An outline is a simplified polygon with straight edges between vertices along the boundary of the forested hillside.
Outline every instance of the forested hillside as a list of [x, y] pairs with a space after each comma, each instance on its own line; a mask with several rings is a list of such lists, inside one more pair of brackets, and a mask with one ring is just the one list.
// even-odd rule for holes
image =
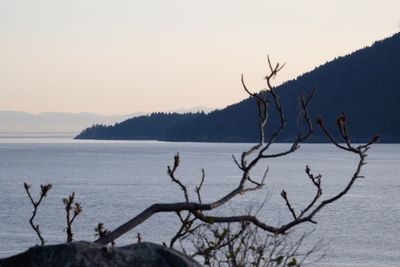
[[[336, 117], [342, 112], [346, 113], [349, 119], [350, 131], [353, 142], [365, 142], [375, 133], [381, 133], [381, 142], [400, 142], [400, 34], [398, 33], [391, 37], [375, 43], [370, 47], [364, 48], [343, 57], [340, 57], [277, 87], [276, 91], [280, 97], [288, 123], [286, 129], [282, 134], [280, 141], [291, 141], [297, 134], [302, 125], [298, 121], [298, 96], [309, 93], [315, 87], [319, 88], [309, 107], [313, 117], [321, 113], [327, 124], [334, 126]], [[223, 109], [214, 111], [208, 114], [187, 114], [183, 115], [159, 113], [131, 119], [114, 126], [96, 126], [85, 130], [76, 138], [107, 139], [153, 139], [171, 141], [244, 142], [255, 142], [257, 137], [257, 121], [256, 104], [249, 98]], [[277, 127], [278, 118], [276, 113], [272, 110], [270, 114], [270, 122], [266, 130], [267, 134]], [[317, 131], [311, 141], [318, 142], [324, 141], [321, 134]]]
[[91, 139], [114, 140], [160, 140], [165, 139], [168, 131], [177, 124], [190, 120], [194, 120], [206, 116], [203, 112], [180, 114], [176, 113], [166, 113], [160, 112], [132, 118], [110, 126], [98, 124], [86, 129], [75, 138], [78, 139]]

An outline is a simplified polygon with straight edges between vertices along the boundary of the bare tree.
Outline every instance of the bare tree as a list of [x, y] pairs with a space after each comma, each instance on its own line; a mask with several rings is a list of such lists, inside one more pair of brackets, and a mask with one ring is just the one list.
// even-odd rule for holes
[[[205, 179], [204, 170], [200, 184], [196, 187], [197, 201], [190, 200], [187, 188], [176, 176], [176, 171], [180, 164], [179, 154], [175, 155], [173, 165], [168, 167], [168, 174], [172, 181], [183, 191], [184, 201], [173, 203], [155, 203], [124, 224], [98, 238], [95, 242], [103, 244], [107, 244], [139, 225], [155, 214], [162, 212], [176, 213], [182, 225], [170, 242], [171, 248], [176, 241], [197, 231], [209, 224], [228, 224], [237, 223], [242, 226], [234, 233], [229, 231], [215, 232], [214, 244], [197, 249], [204, 254], [226, 247], [230, 250], [229, 246], [233, 246], [235, 241], [247, 236], [248, 232], [244, 231], [251, 223], [253, 231], [264, 231], [273, 235], [283, 235], [296, 226], [303, 223], [316, 223], [314, 218], [323, 208], [339, 199], [349, 191], [357, 179], [362, 177], [360, 173], [367, 157], [366, 153], [373, 143], [378, 142], [379, 136], [375, 135], [368, 143], [354, 146], [351, 142], [348, 130], [346, 116], [343, 114], [338, 117], [336, 124], [342, 140], [337, 142], [326, 127], [321, 116], [317, 117], [316, 121], [331, 143], [344, 152], [353, 154], [359, 159], [354, 172], [343, 189], [331, 197], [322, 199], [323, 193], [321, 182], [322, 176], [313, 174], [309, 166], [305, 166], [305, 174], [317, 191], [310, 201], [303, 209], [298, 211], [293, 208], [287, 192], [283, 190], [281, 195], [291, 215], [290, 220], [280, 225], [270, 225], [258, 219], [256, 215], [247, 214], [228, 216], [217, 216], [209, 215], [207, 211], [214, 210], [225, 204], [238, 195], [257, 190], [263, 187], [269, 170], [266, 169], [263, 176], [257, 179], [253, 177], [252, 171], [259, 162], [267, 159], [284, 157], [298, 150], [301, 143], [307, 140], [313, 133], [314, 129], [308, 107], [316, 91], [314, 88], [309, 96], [299, 96], [300, 110], [299, 116], [306, 125], [306, 130], [298, 134], [288, 149], [277, 152], [269, 152], [272, 144], [276, 142], [286, 125], [285, 114], [278, 95], [270, 82], [284, 66], [279, 64], [273, 65], [268, 57], [269, 74], [265, 78], [268, 87], [260, 93], [253, 93], [248, 89], [242, 76], [241, 80], [244, 90], [257, 102], [259, 122], [258, 120], [259, 139], [258, 143], [242, 153], [239, 159], [233, 156], [233, 160], [241, 172], [241, 176], [236, 187], [227, 194], [210, 203], [203, 203], [201, 196], [201, 189]], [[266, 136], [264, 131], [267, 126], [270, 108], [274, 108], [279, 116], [279, 125], [270, 135]], [[297, 262], [293, 262], [291, 266], [296, 266]], [[195, 225], [195, 221], [203, 224]]]

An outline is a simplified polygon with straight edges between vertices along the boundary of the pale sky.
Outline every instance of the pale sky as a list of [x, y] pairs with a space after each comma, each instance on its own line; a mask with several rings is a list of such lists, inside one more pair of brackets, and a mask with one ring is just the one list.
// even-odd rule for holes
[[297, 76], [340, 55], [344, 55], [400, 31], [400, 0], [290, 0], [285, 1], [255, 0], [242, 1], [228, 0], [141, 0], [113, 1], [91, 0], [0, 0], [0, 110], [15, 110], [35, 113], [47, 111], [80, 112], [91, 112], [103, 114], [120, 114], [169, 110], [183, 107], [202, 106], [213, 108], [221, 108], [247, 97], [240, 85], [240, 74], [244, 73], [249, 86], [258, 91], [264, 87], [263, 77], [266, 69], [266, 56], [287, 64], [275, 82], [279, 83]]

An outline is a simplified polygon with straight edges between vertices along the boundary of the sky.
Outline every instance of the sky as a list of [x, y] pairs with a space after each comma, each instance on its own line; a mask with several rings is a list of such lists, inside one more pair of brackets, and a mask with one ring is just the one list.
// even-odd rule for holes
[[0, 110], [24, 111], [33, 113], [46, 112], [90, 112], [108, 115], [160, 111], [201, 106], [212, 108], [222, 108], [248, 97], [241, 87], [240, 74], [244, 74], [248, 87], [255, 91], [265, 88], [264, 78], [269, 54], [273, 62], [287, 63], [274, 83], [280, 84], [339, 56], [344, 55], [400, 31], [400, 0], [292, 0], [288, 1], [254, 0], [249, 1], [227, 0], [144, 0], [114, 1], [92, 0], [0, 0]]

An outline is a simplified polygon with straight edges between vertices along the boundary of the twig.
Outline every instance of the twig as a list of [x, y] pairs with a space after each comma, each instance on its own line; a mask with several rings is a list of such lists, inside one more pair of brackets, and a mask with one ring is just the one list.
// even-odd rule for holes
[[39, 224], [35, 225], [34, 223], [34, 219], [37, 213], [38, 208], [42, 201], [47, 195], [48, 191], [52, 188], [52, 184], [42, 185], [40, 185], [41, 189], [40, 196], [38, 201], [34, 201], [34, 200], [30, 192], [30, 187], [32, 186], [25, 183], [24, 182], [24, 187], [27, 194], [33, 206], [34, 210], [33, 210], [31, 218], [29, 220], [31, 226], [37, 235], [40, 240], [42, 246], [43, 245], [45, 244], [45, 241], [41, 234]]
[[[78, 203], [74, 202], [75, 198], [75, 192], [73, 192], [68, 198], [64, 198], [63, 200], [64, 206], [65, 204], [66, 216], [67, 226], [66, 230], [67, 236], [67, 242], [72, 242], [73, 239], [72, 224], [77, 216], [82, 212], [82, 207], [80, 203]], [[101, 237], [100, 235], [100, 239], [101, 238], [107, 235], [107, 233], [106, 233]], [[72, 218], [70, 213], [72, 210], [73, 211]], [[114, 240], [110, 240], [108, 243], [113, 241]]]

